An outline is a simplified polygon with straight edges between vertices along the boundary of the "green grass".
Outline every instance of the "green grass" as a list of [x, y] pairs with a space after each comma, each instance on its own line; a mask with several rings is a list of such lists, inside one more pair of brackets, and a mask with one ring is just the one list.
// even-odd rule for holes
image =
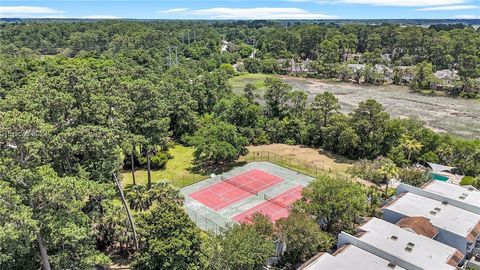
[[[168, 161], [164, 170], [152, 171], [152, 181], [155, 182], [162, 180], [168, 180], [175, 186], [180, 188], [202, 180], [208, 177], [208, 176], [193, 173], [190, 171], [193, 166], [192, 162], [193, 160], [193, 148], [180, 145], [177, 145], [169, 150], [169, 151], [173, 158]], [[137, 184], [147, 184], [147, 171], [142, 169], [143, 170], [136, 170], [135, 175]], [[123, 186], [133, 183], [130, 170], [123, 173]]]
[[267, 77], [271, 77], [273, 75], [261, 74], [255, 74], [247, 73], [231, 78], [229, 81], [232, 86], [234, 94], [235, 93], [242, 93], [244, 88], [246, 84], [250, 83], [254, 85], [257, 89], [257, 93], [259, 93], [263, 92], [265, 87], [264, 82], [264, 81]]

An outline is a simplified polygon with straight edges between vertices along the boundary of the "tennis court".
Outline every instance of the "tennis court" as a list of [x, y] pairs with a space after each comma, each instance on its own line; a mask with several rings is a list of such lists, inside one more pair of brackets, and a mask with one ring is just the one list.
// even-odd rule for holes
[[185, 198], [185, 209], [196, 225], [204, 230], [219, 233], [229, 224], [234, 223], [248, 222], [254, 213], [259, 212], [269, 216], [273, 222], [288, 215], [291, 205], [301, 197], [301, 190], [315, 179], [295, 171], [267, 162], [250, 162], [243, 166], [235, 168], [220, 175], [213, 175], [209, 178], [180, 189]]
[[281, 218], [287, 217], [289, 213], [290, 206], [296, 201], [301, 198], [301, 191], [303, 190], [303, 186], [297, 186], [291, 189], [290, 189], [285, 192], [273, 197], [268, 196], [268, 194], [264, 194], [265, 201], [257, 206], [250, 209], [234, 217], [233, 216], [233, 220], [239, 223], [247, 222], [246, 223], [251, 222], [251, 217], [256, 213], [260, 213], [269, 217], [274, 222]]
[[250, 196], [254, 195], [263, 190], [283, 180], [279, 177], [258, 169], [256, 169], [230, 178], [222, 179], [223, 181], [194, 193], [190, 194], [190, 197], [200, 202], [214, 210], [219, 210], [231, 204]]

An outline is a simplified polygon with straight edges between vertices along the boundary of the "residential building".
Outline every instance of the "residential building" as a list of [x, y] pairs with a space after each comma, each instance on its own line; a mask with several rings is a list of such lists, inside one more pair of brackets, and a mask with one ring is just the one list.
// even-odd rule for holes
[[389, 260], [399, 266], [409, 269], [455, 269], [464, 258], [464, 254], [454, 248], [439, 242], [433, 239], [429, 236], [435, 235], [436, 230], [432, 227], [434, 233], [432, 234], [432, 230], [424, 230], [430, 235], [426, 236], [388, 222], [377, 218], [370, 218], [356, 228], [357, 236], [352, 236], [345, 233], [341, 233], [338, 238], [338, 245], [350, 244], [359, 242], [375, 248], [382, 251], [377, 253], [375, 250], [368, 248], [366, 250], [376, 255]]
[[335, 270], [341, 269], [342, 270], [350, 269], [361, 270], [403, 270], [407, 269], [396, 265], [393, 263], [369, 252], [352, 244], [342, 245], [334, 254], [324, 253], [320, 253], [315, 256], [298, 268], [300, 270], [326, 270], [330, 269]]
[[[461, 204], [457, 200], [449, 199], [440, 200], [439, 198], [433, 199], [434, 195], [427, 197], [421, 196], [427, 194], [434, 194], [426, 192], [425, 194], [419, 195], [412, 192], [405, 192], [400, 194], [393, 200], [383, 207], [383, 219], [394, 224], [406, 217], [424, 217], [438, 230], [438, 234], [433, 239], [457, 249], [464, 254], [467, 255], [472, 252], [475, 246], [480, 246], [480, 215], [456, 206]], [[398, 191], [402, 190], [399, 185]]]

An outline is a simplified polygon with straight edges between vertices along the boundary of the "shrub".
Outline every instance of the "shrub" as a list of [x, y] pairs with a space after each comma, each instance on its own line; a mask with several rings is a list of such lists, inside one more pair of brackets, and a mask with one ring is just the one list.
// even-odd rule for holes
[[157, 152], [151, 159], [151, 168], [155, 170], [158, 170], [165, 169], [167, 161], [168, 161], [169, 157], [167, 153], [163, 152]]
[[404, 183], [414, 186], [418, 187], [422, 185], [431, 179], [427, 172], [421, 169], [410, 167], [406, 167], [408, 168], [402, 168], [399, 172], [398, 176], [400, 180]]
[[379, 157], [372, 161], [364, 159], [365, 160], [360, 160], [356, 162], [353, 166], [348, 169], [348, 172], [353, 175], [368, 181], [370, 181], [376, 184], [380, 184], [384, 182], [384, 177], [379, 171], [380, 168], [386, 164], [393, 163], [390, 159], [383, 157]]
[[476, 184], [477, 180], [474, 177], [470, 176], [467, 176], [463, 177], [463, 178], [460, 183], [461, 186], [468, 185], [476, 186], [477, 182]]

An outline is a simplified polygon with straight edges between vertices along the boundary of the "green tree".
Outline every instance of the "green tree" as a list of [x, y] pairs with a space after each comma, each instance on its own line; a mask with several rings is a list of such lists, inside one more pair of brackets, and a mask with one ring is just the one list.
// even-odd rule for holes
[[207, 261], [207, 255], [203, 249], [203, 244], [200, 231], [190, 219], [180, 205], [167, 201], [162, 201], [150, 210], [142, 213], [138, 219], [139, 234], [141, 238], [141, 246], [139, 251], [134, 255], [134, 259], [131, 266], [134, 269], [203, 269]]
[[255, 98], [255, 93], [257, 90], [255, 86], [256, 85], [250, 84], [252, 83], [247, 83], [244, 88], [243, 90], [245, 98], [251, 102], [253, 102]]
[[167, 105], [163, 99], [162, 101], [160, 91], [151, 82], [144, 80], [137, 80], [128, 84], [128, 90], [130, 94], [130, 100], [136, 101], [130, 117], [131, 133], [140, 136], [143, 150], [145, 151], [147, 162], [147, 172], [148, 188], [150, 188], [152, 184], [151, 169], [151, 157], [157, 152], [157, 147], [161, 147], [163, 151], [167, 149], [168, 136], [170, 136], [169, 127], [169, 123], [170, 119], [168, 117]]
[[421, 186], [428, 181], [432, 179], [431, 178], [426, 171], [413, 167], [407, 167], [405, 168], [401, 168], [398, 172], [398, 177], [401, 182], [414, 186], [419, 187]]
[[340, 105], [338, 102], [338, 100], [332, 93], [328, 92], [324, 92], [324, 93], [316, 95], [314, 101], [311, 106], [313, 112], [314, 112], [318, 113], [321, 118], [322, 124], [324, 128], [328, 125], [329, 121], [333, 114], [338, 113], [340, 109]]
[[422, 148], [423, 147], [422, 143], [421, 143], [415, 139], [407, 135], [403, 135], [401, 139], [401, 144], [403, 148], [407, 151], [408, 155], [408, 161], [411, 161], [411, 158], [412, 154], [418, 153]]
[[287, 269], [296, 269], [298, 265], [306, 261], [319, 252], [323, 251], [325, 252], [331, 249], [335, 242], [335, 240], [329, 235], [321, 230], [317, 223], [304, 213], [295, 211], [293, 211], [287, 218], [281, 219], [276, 222], [279, 238], [284, 244], [286, 248], [280, 259], [280, 263], [279, 264]]
[[265, 84], [267, 88], [264, 97], [267, 107], [268, 114], [273, 117], [281, 117], [285, 115], [288, 109], [289, 94], [293, 88], [289, 84], [285, 83], [279, 78], [270, 77], [265, 80]]
[[365, 101], [360, 102], [357, 108], [353, 112], [351, 121], [357, 134], [360, 139], [359, 152], [360, 157], [366, 157], [373, 158], [382, 154], [382, 147], [381, 143], [384, 139], [386, 134], [385, 132], [385, 128], [389, 115], [384, 111], [384, 107], [379, 103], [374, 100], [370, 99]]
[[217, 238], [221, 248], [215, 260], [217, 264], [211, 267], [214, 269], [221, 269], [232, 270], [237, 269], [241, 270], [256, 269], [266, 264], [268, 258], [274, 255], [274, 245], [272, 240], [267, 236], [256, 230], [255, 225], [242, 223], [243, 224], [236, 224], [226, 229], [224, 233]]
[[382, 175], [383, 179], [383, 181], [386, 185], [385, 189], [385, 193], [384, 195], [386, 199], [387, 197], [390, 180], [394, 177], [398, 175], [398, 169], [394, 163], [393, 162], [391, 163], [387, 163], [378, 169], [379, 174]]
[[22, 196], [16, 192], [16, 190], [0, 179], [0, 250], [3, 250], [0, 254], [0, 265], [6, 269], [34, 269], [38, 267], [39, 259], [35, 247], [36, 231], [38, 230], [37, 221], [33, 219], [33, 214], [32, 209], [22, 203]]
[[361, 185], [343, 177], [334, 177], [325, 174], [319, 177], [308, 185], [304, 190], [302, 194], [302, 198], [298, 203], [298, 207], [310, 215], [314, 216], [320, 223], [324, 227], [327, 232], [333, 233], [337, 233], [343, 230], [352, 230], [355, 217], [364, 214], [367, 197], [365, 191]]
[[222, 164], [227, 165], [232, 162], [240, 156], [247, 153], [247, 149], [245, 147], [247, 143], [247, 139], [240, 134], [235, 126], [221, 121], [213, 120], [207, 123], [190, 137], [189, 141], [195, 148], [194, 153], [195, 161], [196, 163], [204, 166], [214, 165], [220, 165]]
[[290, 107], [290, 115], [293, 117], [298, 118], [302, 117], [302, 116], [305, 111], [308, 96], [307, 95], [304, 91], [294, 91], [289, 93], [289, 99], [291, 104]]

